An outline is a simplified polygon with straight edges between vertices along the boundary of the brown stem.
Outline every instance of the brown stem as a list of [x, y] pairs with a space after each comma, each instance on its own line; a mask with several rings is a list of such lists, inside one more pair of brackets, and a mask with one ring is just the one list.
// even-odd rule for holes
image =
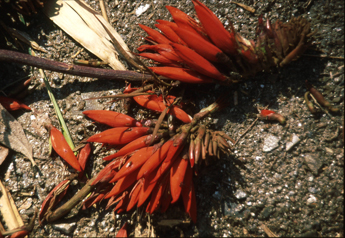
[[63, 205], [54, 211], [49, 214], [47, 214], [46, 218], [47, 222], [51, 222], [55, 221], [69, 213], [71, 209], [73, 209], [78, 203], [84, 199], [86, 195], [90, 193], [93, 187], [91, 185], [97, 176], [95, 176], [95, 177], [88, 181], [88, 183], [76, 194], [67, 202]]
[[139, 73], [132, 71], [126, 71], [107, 69], [96, 68], [83, 66], [73, 65], [54, 61], [45, 59], [14, 51], [0, 49], [0, 61], [10, 62], [32, 66], [48, 70], [69, 74], [80, 76], [97, 78], [118, 80], [127, 81], [155, 81], [151, 75]]

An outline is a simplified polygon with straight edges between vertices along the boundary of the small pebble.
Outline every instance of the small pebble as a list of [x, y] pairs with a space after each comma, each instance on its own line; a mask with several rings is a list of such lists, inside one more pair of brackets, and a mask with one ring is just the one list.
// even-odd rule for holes
[[268, 219], [273, 212], [273, 206], [268, 206], [264, 208], [260, 214], [260, 215], [259, 219], [260, 217], [263, 221], [264, 220]]
[[304, 156], [304, 161], [308, 167], [312, 172], [314, 175], [318, 175], [318, 172], [322, 165], [322, 161], [320, 161], [318, 157], [314, 155], [313, 155], [308, 154]]
[[234, 195], [235, 195], [236, 198], [240, 200], [243, 199], [245, 199], [247, 196], [247, 194], [241, 190], [237, 190]]
[[317, 198], [313, 195], [309, 195], [309, 198], [307, 200], [307, 205], [310, 205], [316, 202], [317, 202]]
[[75, 229], [76, 227], [76, 223], [75, 222], [69, 223], [54, 224], [53, 227], [54, 229], [59, 231], [65, 234], [66, 235], [71, 235]]
[[286, 151], [288, 151], [301, 140], [300, 139], [296, 134], [293, 134], [292, 137], [291, 141], [287, 142], [286, 145]]
[[263, 152], [269, 152], [273, 150], [279, 146], [279, 142], [280, 138], [277, 137], [272, 135], [268, 135], [265, 139], [264, 141]]

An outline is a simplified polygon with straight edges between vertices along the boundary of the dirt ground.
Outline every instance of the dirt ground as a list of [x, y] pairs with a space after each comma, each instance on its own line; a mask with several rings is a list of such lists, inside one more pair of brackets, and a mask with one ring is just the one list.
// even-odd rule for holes
[[[158, 213], [148, 216], [142, 208], [125, 214], [115, 215], [103, 205], [80, 211], [56, 223], [39, 226], [37, 221], [30, 237], [113, 236], [125, 221], [129, 222], [128, 233], [132, 236], [149, 236], [149, 229], [154, 230], [154, 235], [162, 237], [191, 236], [226, 237], [247, 236], [267, 236], [264, 225], [278, 236], [294, 236], [343, 237], [344, 183], [344, 142], [343, 138], [344, 86], [344, 61], [333, 57], [344, 57], [344, 1], [338, 0], [314, 1], [294, 1], [272, 0], [266, 1], [242, 0], [241, 3], [251, 6], [257, 11], [253, 14], [228, 1], [207, 0], [206, 4], [226, 24], [230, 19], [238, 31], [246, 37], [253, 39], [258, 16], [262, 14], [272, 20], [288, 21], [293, 16], [303, 16], [310, 21], [313, 30], [318, 30], [312, 47], [298, 60], [285, 67], [261, 73], [242, 84], [231, 87], [215, 85], [187, 85], [184, 100], [195, 106], [191, 109], [194, 113], [213, 102], [223, 93], [228, 93], [230, 105], [210, 117], [215, 129], [224, 131], [236, 140], [256, 119], [257, 107], [269, 107], [287, 118], [287, 125], [259, 120], [240, 140], [230, 157], [224, 156], [207, 167], [203, 167], [195, 179], [198, 214], [197, 224], [192, 224], [183, 210], [182, 202], [172, 205], [165, 214]], [[43, 127], [43, 121], [49, 119], [58, 127], [58, 121], [37, 68], [32, 71], [36, 78], [32, 84], [39, 86], [22, 100], [34, 110], [27, 112], [21, 111], [12, 113], [22, 125], [34, 152], [34, 158], [42, 174], [36, 176], [29, 161], [20, 154], [12, 152], [0, 168], [0, 178], [11, 192], [22, 217], [26, 221], [32, 217], [35, 208], [40, 207], [47, 194], [70, 173], [59, 157], [48, 156], [48, 133]], [[76, 145], [85, 138], [104, 129], [83, 117], [82, 110], [109, 109], [124, 112], [122, 104], [108, 99], [85, 100], [89, 98], [115, 94], [124, 89], [125, 83], [107, 80], [80, 77], [46, 71], [51, 86]], [[172, 20], [164, 5], [176, 6], [192, 16], [196, 15], [190, 0], [176, 1], [155, 1], [151, 0], [123, 1], [107, 1], [109, 14], [112, 24], [133, 51], [143, 43], [142, 37], [147, 35], [136, 25], [139, 23], [153, 27], [156, 19]], [[40, 12], [27, 28], [21, 28], [47, 50], [48, 54], [40, 53], [40, 57], [71, 63], [71, 57], [82, 47], [56, 26]], [[310, 82], [331, 102], [340, 109], [340, 113], [329, 115], [325, 113], [311, 114], [304, 103], [305, 79]], [[30, 73], [30, 67], [0, 62], [0, 89], [12, 81]], [[106, 165], [101, 159], [110, 152], [97, 145], [87, 166], [87, 172], [93, 177]], [[95, 59], [93, 55], [85, 50], [77, 57], [83, 59]], [[295, 135], [300, 141], [287, 151], [286, 147]], [[75, 183], [66, 197], [70, 197], [81, 187]], [[138, 16], [134, 12], [141, 6], [149, 6], [145, 12]], [[87, 1], [94, 9], [99, 10], [98, 1]], [[238, 104], [234, 105], [233, 95], [236, 90], [238, 94]], [[138, 107], [129, 113], [133, 116]], [[22, 192], [33, 193], [26, 197]]]

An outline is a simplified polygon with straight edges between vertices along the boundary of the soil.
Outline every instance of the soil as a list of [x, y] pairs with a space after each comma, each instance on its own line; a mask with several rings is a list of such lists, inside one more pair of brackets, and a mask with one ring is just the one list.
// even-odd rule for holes
[[[286, 23], [292, 16], [303, 16], [311, 22], [312, 30], [319, 30], [314, 37], [313, 46], [297, 60], [283, 68], [276, 68], [269, 72], [263, 72], [241, 84], [230, 87], [215, 85], [186, 85], [184, 99], [194, 113], [215, 101], [223, 92], [229, 95], [229, 105], [209, 118], [215, 129], [224, 131], [236, 141], [254, 121], [258, 112], [257, 108], [269, 107], [286, 117], [287, 125], [260, 120], [239, 140], [230, 156], [224, 156], [201, 168], [195, 182], [198, 214], [197, 223], [193, 224], [183, 210], [182, 201], [172, 204], [166, 213], [145, 214], [144, 209], [136, 209], [124, 214], [114, 214], [102, 204], [86, 210], [79, 210], [56, 223], [39, 226], [37, 220], [30, 237], [49, 236], [60, 236], [64, 237], [79, 236], [90, 237], [115, 235], [125, 221], [129, 222], [128, 232], [130, 236], [146, 236], [153, 235], [163, 237], [191, 236], [226, 237], [243, 236], [268, 236], [265, 226], [278, 236], [323, 236], [343, 237], [344, 189], [344, 136], [343, 132], [344, 92], [344, 60], [336, 57], [344, 57], [344, 1], [295, 1], [272, 0], [268, 1], [246, 0], [240, 2], [256, 9], [254, 14], [228, 1], [207, 0], [206, 5], [227, 25], [231, 21], [239, 32], [250, 39], [254, 39], [257, 20], [260, 14], [274, 21], [278, 19]], [[32, 216], [35, 209], [40, 207], [47, 194], [71, 172], [57, 155], [49, 156], [48, 133], [43, 126], [44, 122], [50, 120], [54, 126], [60, 127], [38, 69], [34, 68], [32, 73], [35, 77], [31, 84], [38, 86], [21, 101], [31, 107], [33, 111], [20, 111], [12, 113], [22, 125], [33, 150], [35, 160], [40, 170], [40, 175], [34, 172], [30, 163], [23, 155], [12, 151], [0, 168], [0, 178], [11, 192], [23, 220], [27, 222]], [[82, 110], [109, 109], [121, 112], [125, 111], [120, 101], [114, 102], [109, 99], [86, 100], [90, 98], [116, 94], [124, 89], [125, 83], [115, 81], [81, 77], [46, 71], [51, 86], [76, 145], [93, 134], [102, 131], [105, 127], [94, 124], [83, 116]], [[106, 1], [111, 23], [133, 51], [144, 42], [142, 37], [147, 35], [136, 25], [139, 23], [153, 27], [156, 19], [172, 20], [164, 5], [175, 6], [192, 16], [196, 15], [190, 0], [174, 1], [155, 1], [151, 0], [123, 1]], [[31, 21], [29, 26], [21, 29], [30, 35], [38, 44], [46, 49], [49, 53], [39, 53], [40, 57], [72, 63], [72, 55], [83, 48], [39, 12]], [[313, 84], [341, 112], [332, 114], [323, 113], [311, 114], [304, 101], [305, 79]], [[30, 73], [30, 67], [1, 62], [0, 88]], [[86, 170], [91, 177], [97, 174], [105, 165], [101, 158], [113, 151], [95, 145]], [[70, 198], [82, 186], [75, 180], [64, 200]], [[97, 59], [85, 50], [77, 56], [81, 59]], [[138, 17], [135, 13], [135, 9], [148, 4], [149, 8]], [[287, 151], [286, 146], [295, 135], [300, 141]], [[87, 1], [95, 10], [100, 11], [98, 1]], [[142, 113], [136, 114], [139, 108], [135, 107], [128, 114], [139, 117]], [[239, 103], [233, 102], [235, 93]], [[181, 92], [181, 87], [175, 93]]]

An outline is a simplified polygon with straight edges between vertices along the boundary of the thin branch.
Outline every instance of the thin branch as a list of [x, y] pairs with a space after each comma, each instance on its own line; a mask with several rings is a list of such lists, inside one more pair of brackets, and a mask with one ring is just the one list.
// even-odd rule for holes
[[22, 53], [14, 51], [0, 49], [0, 61], [10, 62], [32, 66], [44, 69], [68, 74], [86, 77], [98, 78], [115, 80], [128, 81], [156, 81], [151, 75], [139, 73], [132, 71], [126, 71], [107, 69], [96, 68], [83, 66], [73, 65], [41, 58], [32, 56]]
[[68, 214], [71, 210], [89, 194], [93, 188], [91, 185], [96, 178], [98, 176], [95, 176], [95, 177], [88, 181], [87, 184], [68, 201], [60, 207], [58, 208], [54, 211], [49, 214], [47, 214], [46, 219], [48, 222], [52, 222], [58, 220], [58, 219], [63, 217]]

